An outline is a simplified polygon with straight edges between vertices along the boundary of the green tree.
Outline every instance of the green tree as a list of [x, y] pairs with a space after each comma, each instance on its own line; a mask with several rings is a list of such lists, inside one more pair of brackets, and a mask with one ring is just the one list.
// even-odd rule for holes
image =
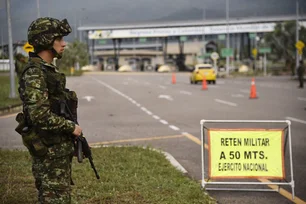
[[87, 65], [88, 65], [89, 61], [89, 55], [87, 51], [87, 47], [86, 44], [82, 43], [77, 40], [76, 40], [71, 43], [68, 44], [63, 55], [62, 59], [58, 61], [58, 65], [61, 70], [68, 70], [72, 67], [75, 67], [76, 63], [79, 62], [80, 67]]
[[[296, 51], [295, 45], [296, 43], [296, 25], [295, 21], [287, 21], [289, 22], [280, 23], [276, 24], [274, 31], [270, 33], [266, 33], [264, 37], [266, 46], [270, 46], [272, 49], [272, 55], [274, 55], [276, 60], [277, 59], [284, 59], [286, 64], [286, 70], [291, 70], [293, 71], [295, 67]], [[300, 27], [299, 34], [299, 39], [305, 43], [306, 43], [306, 28], [304, 27]], [[305, 57], [305, 52], [303, 53], [304, 57]]]

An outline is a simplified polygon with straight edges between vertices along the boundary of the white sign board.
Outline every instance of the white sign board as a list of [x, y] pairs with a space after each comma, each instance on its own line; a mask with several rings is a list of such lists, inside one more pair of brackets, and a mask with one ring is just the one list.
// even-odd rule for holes
[[[89, 31], [88, 35], [89, 39], [100, 39], [123, 38], [128, 38], [151, 37], [157, 37], [176, 36], [195, 35], [223, 34], [227, 32], [227, 25], [219, 25], [217, 26], [194, 26], [184, 27], [162, 28], [136, 29], [129, 29], [107, 30], [101, 30]], [[255, 23], [251, 24], [238, 24], [229, 26], [229, 33], [238, 33], [261, 32], [272, 32], [274, 29], [275, 23]]]
[[219, 60], [219, 54], [217, 52], [213, 52], [211, 55], [211, 57], [215, 62], [218, 58]]

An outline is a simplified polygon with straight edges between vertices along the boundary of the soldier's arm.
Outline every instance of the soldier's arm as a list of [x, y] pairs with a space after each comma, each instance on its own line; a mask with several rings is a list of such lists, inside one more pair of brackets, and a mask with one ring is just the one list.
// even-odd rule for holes
[[50, 103], [48, 99], [48, 92], [47, 85], [45, 80], [43, 70], [36, 68], [29, 68], [25, 73], [23, 77], [25, 79], [24, 102], [27, 107], [30, 118], [33, 125], [38, 126], [40, 129], [49, 131], [58, 132], [63, 132], [72, 133], [75, 128], [75, 123], [57, 115], [51, 112], [50, 107]]

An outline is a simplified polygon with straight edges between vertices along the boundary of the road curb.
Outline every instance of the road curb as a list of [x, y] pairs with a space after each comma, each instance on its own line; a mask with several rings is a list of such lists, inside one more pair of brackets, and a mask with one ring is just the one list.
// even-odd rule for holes
[[[184, 174], [186, 174], [188, 173], [186, 169], [169, 153], [161, 150], [159, 149], [150, 148], [146, 147], [143, 147], [144, 149], [148, 149], [154, 151], [159, 152], [165, 155], [165, 157], [170, 163], [172, 165], [178, 170]], [[118, 145], [90, 145], [89, 143], [90, 147], [95, 148], [107, 147], [111, 146], [120, 147], [128, 147], [130, 146]]]
[[186, 169], [173, 157], [170, 153], [158, 150], [156, 150], [162, 153], [166, 156], [166, 158], [173, 166], [184, 174], [187, 174], [188, 173]]
[[14, 104], [16, 105], [11, 105], [6, 107], [0, 108], [0, 116], [6, 115], [12, 113], [17, 112], [22, 110], [22, 104]]

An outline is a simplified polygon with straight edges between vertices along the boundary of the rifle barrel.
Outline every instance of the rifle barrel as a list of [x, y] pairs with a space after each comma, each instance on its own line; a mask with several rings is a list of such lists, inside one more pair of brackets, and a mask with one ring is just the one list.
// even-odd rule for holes
[[92, 157], [87, 158], [89, 159], [91, 166], [95, 173], [97, 179], [100, 179], [100, 177], [95, 167], [93, 162]]

